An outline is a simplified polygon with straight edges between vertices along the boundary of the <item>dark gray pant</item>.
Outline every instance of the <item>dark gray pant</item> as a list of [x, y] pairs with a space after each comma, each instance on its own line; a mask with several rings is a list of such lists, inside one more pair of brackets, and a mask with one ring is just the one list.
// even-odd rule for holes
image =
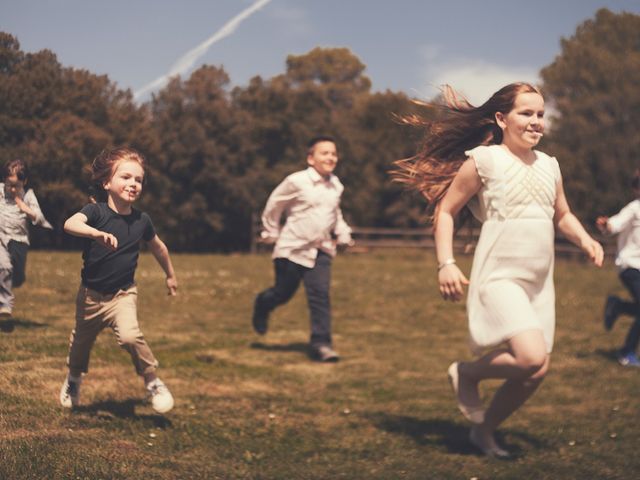
[[626, 337], [621, 353], [626, 354], [636, 352], [640, 339], [640, 270], [633, 268], [627, 268], [619, 274], [620, 278], [631, 294], [634, 302], [630, 302], [620, 301], [618, 313], [626, 314], [635, 317]]
[[258, 307], [269, 312], [290, 300], [297, 290], [302, 280], [305, 288], [310, 313], [311, 325], [311, 335], [310, 342], [313, 347], [332, 344], [331, 333], [330, 285], [331, 267], [332, 260], [331, 256], [319, 250], [314, 268], [309, 268], [302, 266], [284, 258], [278, 258], [274, 260], [275, 276], [275, 285], [261, 292], [257, 297]]
[[[0, 268], [0, 306], [13, 310], [15, 299], [13, 289], [22, 285], [26, 278], [26, 262], [29, 245], [25, 243], [9, 240], [7, 247], [7, 253], [10, 260], [11, 268]], [[0, 248], [4, 248], [2, 245]]]

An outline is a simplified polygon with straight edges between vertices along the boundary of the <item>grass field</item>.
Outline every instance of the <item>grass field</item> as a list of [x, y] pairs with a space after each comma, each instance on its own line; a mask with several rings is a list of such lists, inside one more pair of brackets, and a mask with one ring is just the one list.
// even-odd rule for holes
[[[93, 350], [90, 371], [83, 384], [81, 408], [69, 413], [58, 405], [58, 391], [65, 374], [65, 363], [81, 261], [79, 253], [30, 252], [27, 285], [17, 290], [16, 319], [0, 324], [0, 479], [423, 479], [630, 479], [639, 474], [640, 371], [622, 368], [615, 362], [614, 351], [621, 344], [630, 320], [622, 318], [611, 333], [605, 333], [600, 322], [604, 296], [613, 291], [624, 295], [611, 262], [600, 271], [582, 262], [557, 261], [556, 274], [558, 325], [551, 372], [537, 394], [501, 428], [501, 441], [518, 456], [512, 461], [495, 461], [478, 455], [467, 442], [468, 426], [456, 409], [445, 373], [450, 361], [468, 358], [464, 306], [445, 303], [438, 298], [433, 252], [408, 250], [340, 256], [335, 262], [332, 289], [335, 344], [343, 358], [339, 364], [317, 364], [306, 358], [308, 319], [303, 292], [273, 314], [268, 335], [258, 338], [249, 327], [253, 295], [273, 280], [269, 255], [173, 255], [181, 289], [178, 298], [166, 298], [162, 273], [149, 254], [143, 255], [138, 270], [139, 316], [145, 335], [161, 364], [159, 373], [176, 397], [176, 409], [164, 416], [157, 415], [144, 400], [143, 383], [135, 374], [127, 354], [117, 347], [113, 333], [104, 331]], [[467, 272], [470, 258], [461, 260]]]

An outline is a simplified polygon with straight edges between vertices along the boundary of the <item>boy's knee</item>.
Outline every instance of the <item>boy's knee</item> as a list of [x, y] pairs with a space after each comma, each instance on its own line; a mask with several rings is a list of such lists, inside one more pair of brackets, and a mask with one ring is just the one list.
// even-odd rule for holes
[[136, 345], [138, 341], [142, 339], [142, 334], [138, 329], [134, 329], [120, 332], [118, 337], [118, 341], [121, 347], [125, 348]]

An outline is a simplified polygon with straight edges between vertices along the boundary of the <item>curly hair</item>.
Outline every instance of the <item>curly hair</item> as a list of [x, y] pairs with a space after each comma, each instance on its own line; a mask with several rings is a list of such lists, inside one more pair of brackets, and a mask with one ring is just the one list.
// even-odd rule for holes
[[146, 162], [142, 154], [131, 148], [125, 147], [118, 147], [116, 148], [103, 150], [93, 161], [90, 168], [91, 188], [91, 197], [97, 200], [102, 201], [106, 200], [107, 195], [104, 189], [104, 184], [110, 180], [115, 172], [118, 165], [124, 161], [135, 161], [139, 163], [144, 170]]
[[507, 85], [496, 92], [481, 106], [475, 107], [465, 98], [448, 85], [442, 87], [441, 101], [427, 103], [415, 102], [426, 108], [435, 110], [435, 120], [428, 120], [416, 115], [401, 118], [402, 123], [425, 129], [425, 133], [418, 151], [414, 156], [394, 162], [395, 167], [391, 174], [394, 181], [404, 184], [408, 189], [420, 192], [426, 198], [431, 221], [438, 204], [446, 193], [454, 178], [466, 158], [465, 151], [480, 145], [501, 144], [503, 137], [502, 131], [496, 122], [495, 116], [497, 112], [508, 113], [513, 109], [517, 95], [524, 93], [541, 93], [537, 87], [525, 82], [518, 82]]

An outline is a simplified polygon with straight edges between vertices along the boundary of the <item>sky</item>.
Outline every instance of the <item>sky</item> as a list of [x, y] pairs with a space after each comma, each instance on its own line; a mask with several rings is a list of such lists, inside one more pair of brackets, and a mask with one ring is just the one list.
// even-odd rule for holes
[[0, 30], [16, 36], [23, 51], [34, 52], [44, 49], [53, 51], [62, 65], [106, 75], [122, 89], [131, 89], [138, 101], [146, 101], [176, 73], [187, 79], [193, 70], [204, 64], [222, 66], [231, 78], [230, 86], [244, 86], [256, 74], [266, 79], [285, 72], [287, 55], [302, 55], [317, 47], [348, 47], [366, 66], [365, 74], [371, 79], [373, 91], [402, 91], [415, 98], [428, 99], [438, 93], [438, 86], [447, 83], [461, 91], [474, 103], [481, 103], [502, 85], [520, 80], [538, 83], [540, 70], [551, 63], [561, 52], [561, 39], [573, 36], [579, 24], [593, 18], [599, 8], [640, 14], [640, 0], [267, 0], [0, 0]]

